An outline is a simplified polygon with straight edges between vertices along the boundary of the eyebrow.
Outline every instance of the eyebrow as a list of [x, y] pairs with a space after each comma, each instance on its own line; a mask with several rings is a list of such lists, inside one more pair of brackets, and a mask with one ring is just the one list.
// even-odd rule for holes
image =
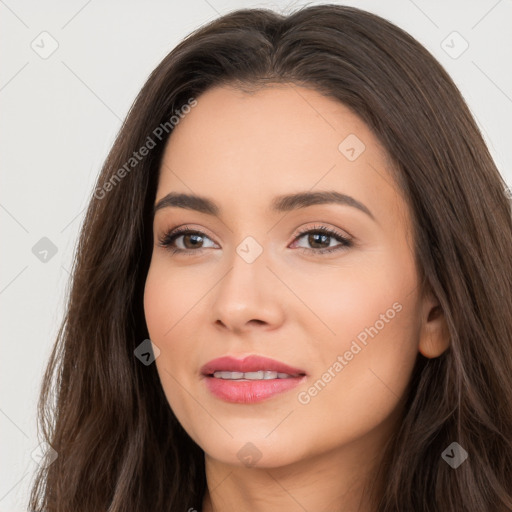
[[[375, 218], [369, 209], [362, 203], [350, 196], [334, 191], [318, 191], [316, 192], [303, 192], [286, 195], [278, 196], [273, 199], [271, 203], [271, 210], [275, 212], [286, 212], [315, 205], [332, 204], [339, 204], [353, 207], [358, 209], [366, 214], [375, 221]], [[212, 200], [206, 197], [190, 194], [171, 192], [156, 203], [153, 210], [153, 216], [159, 210], [168, 207], [175, 207], [193, 210], [210, 215], [218, 216], [221, 212], [220, 207]]]

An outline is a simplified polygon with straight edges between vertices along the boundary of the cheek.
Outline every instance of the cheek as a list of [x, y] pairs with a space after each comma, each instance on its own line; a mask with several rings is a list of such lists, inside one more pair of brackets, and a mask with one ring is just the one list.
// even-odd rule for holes
[[[194, 287], [184, 285], [178, 273], [173, 273], [157, 262], [157, 264], [151, 266], [146, 280], [144, 294], [144, 309], [146, 322], [150, 339], [160, 349], [160, 355], [155, 361], [163, 384], [168, 381], [169, 374], [175, 375], [181, 361], [191, 361], [194, 347], [193, 343], [188, 342], [191, 333], [184, 332], [195, 312], [192, 304], [198, 301], [189, 290], [194, 290]], [[168, 392], [169, 383], [164, 385], [164, 391]]]
[[[332, 431], [326, 438], [337, 438], [341, 428], [347, 437], [355, 437], [362, 432], [370, 430], [390, 416], [406, 390], [417, 355], [419, 313], [415, 271], [411, 261], [405, 257], [401, 260], [395, 256], [387, 258], [380, 253], [371, 265], [362, 265], [356, 269], [340, 269], [339, 279], [319, 280], [316, 293], [310, 293], [308, 305], [316, 308], [316, 312], [330, 332], [317, 322], [319, 363], [314, 365], [314, 374], [299, 400], [309, 412], [304, 416], [310, 428], [318, 427], [317, 422], [320, 418], [323, 432]], [[332, 282], [340, 283], [333, 288]]]
[[186, 286], [183, 280], [183, 274], [170, 272], [165, 262], [152, 260], [146, 281], [144, 292], [144, 311], [150, 340], [159, 348], [160, 353], [155, 362], [161, 385], [169, 405], [180, 422], [194, 438], [194, 429], [189, 419], [194, 417], [193, 403], [187, 402], [188, 394], [183, 392], [183, 385], [189, 389], [187, 381], [188, 375], [182, 375], [186, 366], [182, 361], [193, 362], [197, 349], [193, 343], [187, 342], [191, 335], [184, 330], [194, 313], [192, 306], [199, 299], [195, 297], [198, 289], [192, 298], [189, 290], [194, 290], [194, 286]]
[[172, 295], [167, 296], [165, 282], [158, 278], [158, 272], [155, 268], [155, 264], [151, 263], [145, 283], [144, 294], [144, 311], [147, 327], [152, 341], [156, 341], [164, 330], [165, 309], [172, 311], [172, 307], [169, 303], [172, 299]]
[[365, 336], [344, 338], [336, 344], [331, 344], [324, 356], [329, 362], [317, 371], [299, 399], [305, 411], [302, 417], [310, 430], [318, 430], [327, 442], [336, 439], [347, 442], [373, 430], [393, 416], [406, 390], [418, 354], [413, 341], [415, 332], [408, 316], [409, 312], [405, 306], [388, 323], [372, 325], [360, 331]]
[[170, 341], [179, 327], [180, 320], [190, 312], [200, 293], [196, 283], [186, 282], [186, 273], [170, 269], [162, 257], [158, 256], [153, 258], [147, 275], [144, 292], [144, 313], [150, 337], [158, 346], [158, 341], [165, 346], [159, 348], [164, 348]]
[[408, 338], [407, 333], [414, 327], [414, 323], [404, 330], [408, 322], [403, 322], [404, 318], [416, 318], [417, 280], [413, 262], [406, 252], [402, 255], [389, 251], [376, 251], [365, 255], [359, 253], [341, 263], [320, 267], [306, 266], [286, 275], [287, 282], [294, 283], [293, 290], [295, 296], [301, 299], [300, 303], [296, 301], [296, 321], [301, 323], [303, 332], [309, 333], [314, 332], [328, 352], [349, 350], [352, 340], [358, 339], [363, 343], [367, 340], [386, 337], [385, 333], [389, 333], [400, 325], [397, 334], [402, 333], [404, 338]]

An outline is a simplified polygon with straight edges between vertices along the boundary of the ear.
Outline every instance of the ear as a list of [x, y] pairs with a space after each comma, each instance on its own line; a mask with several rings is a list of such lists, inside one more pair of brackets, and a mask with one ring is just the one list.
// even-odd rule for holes
[[420, 336], [418, 349], [423, 356], [427, 358], [434, 358], [438, 357], [448, 349], [450, 344], [450, 337], [444, 313], [436, 298], [430, 295], [424, 299], [422, 306], [422, 312]]

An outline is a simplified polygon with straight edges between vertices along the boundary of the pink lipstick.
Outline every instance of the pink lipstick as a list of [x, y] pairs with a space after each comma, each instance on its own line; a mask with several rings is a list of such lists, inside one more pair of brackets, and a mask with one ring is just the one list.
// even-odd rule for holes
[[205, 364], [201, 369], [201, 374], [205, 377], [204, 381], [210, 392], [217, 397], [228, 402], [248, 404], [255, 403], [268, 399], [275, 395], [294, 388], [306, 379], [306, 371], [293, 367], [276, 360], [260, 356], [252, 355], [242, 359], [238, 359], [228, 356], [215, 359]]

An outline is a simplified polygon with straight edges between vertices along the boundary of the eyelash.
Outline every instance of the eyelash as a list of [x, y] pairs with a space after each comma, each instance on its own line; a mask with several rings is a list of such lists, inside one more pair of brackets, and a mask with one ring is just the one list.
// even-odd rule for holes
[[[325, 254], [349, 248], [353, 246], [352, 241], [335, 230], [325, 227], [327, 226], [319, 225], [312, 228], [299, 231], [293, 242], [301, 238], [307, 234], [313, 234], [320, 233], [335, 239], [341, 243], [341, 245], [321, 249], [297, 248], [307, 254], [316, 253]], [[167, 231], [159, 240], [159, 246], [164, 248], [174, 254], [179, 253], [183, 254], [200, 253], [206, 248], [192, 249], [182, 249], [170, 246], [179, 236], [186, 234], [195, 234], [204, 237], [209, 238], [207, 235], [197, 230], [192, 230], [187, 226], [183, 226], [174, 230]]]

